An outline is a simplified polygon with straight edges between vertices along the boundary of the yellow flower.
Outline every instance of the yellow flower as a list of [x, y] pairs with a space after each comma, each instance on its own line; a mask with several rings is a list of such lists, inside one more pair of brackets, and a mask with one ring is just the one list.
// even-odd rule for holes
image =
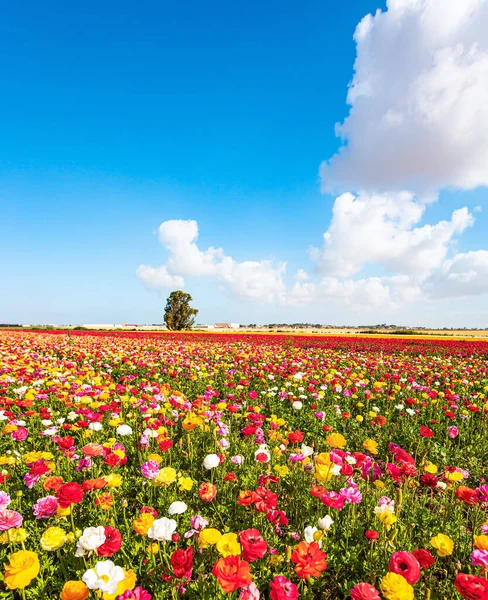
[[125, 592], [134, 589], [137, 581], [137, 577], [132, 569], [128, 571], [124, 569], [125, 578], [118, 584], [117, 589], [115, 594], [102, 593], [102, 600], [114, 600]]
[[322, 452], [317, 455], [315, 459], [315, 462], [320, 465], [330, 465], [333, 463], [330, 459], [330, 453], [326, 452]]
[[280, 555], [270, 555], [269, 558], [269, 563], [274, 567], [278, 566], [280, 563], [284, 561], [284, 557]]
[[380, 588], [384, 597], [388, 600], [413, 600], [414, 596], [414, 592], [413, 588], [406, 580], [403, 576], [392, 572], [386, 574], [381, 581]]
[[10, 563], [5, 568], [4, 582], [8, 589], [12, 590], [19, 589], [24, 589], [38, 574], [40, 570], [40, 565], [38, 557], [35, 552], [22, 550], [14, 553], [10, 556]]
[[175, 469], [171, 467], [165, 467], [160, 470], [157, 476], [153, 480], [154, 484], [158, 486], [165, 486], [169, 485], [175, 481], [177, 474]]
[[3, 532], [0, 536], [0, 544], [16, 543], [20, 543], [24, 542], [27, 538], [29, 534], [24, 528], [20, 528], [16, 529], [13, 528]]
[[332, 465], [325, 465], [317, 464], [314, 475], [318, 482], [326, 483], [331, 480], [332, 476]]
[[474, 537], [474, 545], [476, 548], [488, 551], [488, 535], [480, 535]]
[[359, 423], [363, 422], [364, 418], [362, 415], [357, 415], [355, 418], [355, 420]]
[[241, 547], [238, 541], [237, 535], [234, 533], [226, 533], [220, 537], [216, 544], [216, 547], [219, 553], [224, 557], [235, 555], [240, 555], [241, 551]]
[[444, 474], [445, 478], [450, 481], [457, 482], [462, 481], [463, 477], [462, 473], [458, 471], [454, 471], [452, 472], [446, 471]]
[[424, 465], [423, 466], [424, 471], [431, 474], [435, 474], [438, 472], [438, 468], [436, 465], [429, 461], [426, 461]]
[[115, 488], [121, 486], [122, 484], [122, 476], [119, 474], [111, 473], [111, 474], [103, 476], [104, 481], [105, 480], [107, 487], [111, 488]]
[[438, 556], [450, 556], [453, 552], [454, 546], [454, 542], [445, 534], [440, 533], [429, 541], [433, 547], [437, 549]]
[[62, 517], [70, 515], [71, 511], [71, 506], [69, 506], [66, 508], [62, 508], [62, 507], [58, 505], [56, 513], [57, 516], [62, 516]]
[[88, 588], [83, 581], [71, 580], [72, 581], [67, 581], [64, 585], [60, 595], [60, 600], [86, 600], [90, 593]]
[[275, 465], [274, 470], [282, 477], [286, 477], [287, 473], [288, 475], [290, 471], [289, 469], [286, 465]]
[[394, 513], [385, 512], [381, 512], [377, 514], [378, 519], [384, 524], [387, 530], [391, 529], [391, 525], [395, 523], [397, 519], [397, 518]]
[[193, 488], [194, 482], [191, 477], [183, 477], [183, 476], [178, 479], [178, 486], [180, 491], [189, 491]]
[[190, 411], [186, 416], [182, 423], [182, 427], [188, 432], [189, 432], [203, 424], [203, 419]]
[[155, 542], [150, 545], [146, 547], [146, 552], [149, 554], [157, 554], [159, 551], [160, 546], [159, 545], [159, 544]]
[[216, 529], [212, 528], [204, 528], [200, 533], [198, 539], [198, 543], [201, 548], [207, 548], [208, 546], [216, 544], [223, 535]]
[[49, 527], [43, 534], [40, 540], [40, 545], [43, 550], [48, 551], [53, 551], [57, 550], [63, 546], [66, 541], [66, 532], [62, 528], [53, 526], [55, 527]]
[[154, 522], [155, 518], [152, 514], [148, 513], [143, 513], [138, 518], [134, 520], [133, 525], [134, 530], [140, 535], [147, 536], [148, 531]]
[[325, 441], [326, 444], [332, 447], [339, 448], [343, 448], [345, 447], [347, 442], [343, 435], [339, 433], [333, 433], [328, 436], [327, 437]]
[[385, 485], [381, 480], [377, 479], [379, 480], [375, 480], [373, 483], [377, 489], [384, 489], [385, 487]]
[[159, 465], [162, 461], [163, 460], [161, 456], [157, 454], [150, 454], [147, 459], [155, 462]]
[[363, 448], [371, 454], [376, 455], [378, 454], [378, 442], [374, 440], [370, 439], [368, 439], [363, 442]]

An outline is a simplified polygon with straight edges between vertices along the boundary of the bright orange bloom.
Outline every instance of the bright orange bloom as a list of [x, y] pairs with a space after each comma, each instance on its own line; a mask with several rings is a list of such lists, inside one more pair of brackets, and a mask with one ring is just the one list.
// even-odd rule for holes
[[212, 574], [216, 577], [220, 586], [225, 593], [231, 593], [236, 590], [249, 584], [252, 582], [252, 577], [249, 568], [249, 563], [242, 560], [238, 555], [232, 555], [218, 559], [212, 570]]
[[239, 491], [239, 496], [237, 502], [238, 505], [248, 506], [253, 503], [254, 503], [256, 499], [256, 495], [254, 491], [249, 490]]
[[461, 500], [467, 504], [472, 505], [476, 504], [477, 500], [477, 494], [475, 490], [467, 486], [459, 486], [455, 492], [456, 497]]
[[104, 510], [108, 510], [112, 507], [114, 502], [112, 496], [113, 495], [108, 492], [106, 492], [101, 494], [95, 499], [95, 503], [96, 505]]
[[55, 492], [60, 488], [63, 483], [63, 481], [62, 477], [56, 476], [50, 476], [45, 479], [43, 483], [43, 487], [45, 491], [51, 491], [51, 490]]
[[85, 480], [82, 484], [82, 486], [85, 491], [98, 490], [103, 488], [106, 484], [106, 480], [103, 478], [99, 478], [95, 479]]
[[148, 513], [142, 513], [138, 518], [134, 520], [133, 525], [134, 530], [140, 535], [147, 536], [148, 532], [153, 523], [155, 518], [152, 514]]
[[322, 551], [316, 542], [308, 543], [302, 540], [298, 545], [291, 557], [292, 560], [295, 564], [295, 571], [299, 578], [319, 577], [322, 571], [327, 570], [326, 553]]

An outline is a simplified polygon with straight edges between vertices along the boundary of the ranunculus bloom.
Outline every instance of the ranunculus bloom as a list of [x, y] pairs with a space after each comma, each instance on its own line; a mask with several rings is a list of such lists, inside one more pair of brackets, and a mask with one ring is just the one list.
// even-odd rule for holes
[[86, 600], [90, 593], [88, 588], [84, 582], [76, 580], [70, 580], [72, 581], [67, 581], [64, 585], [60, 595], [60, 600]]
[[365, 537], [370, 540], [374, 540], [378, 539], [379, 535], [377, 531], [375, 530], [367, 530], [365, 533]]
[[435, 559], [429, 551], [425, 549], [416, 549], [411, 552], [415, 557], [419, 563], [420, 567], [423, 569], [427, 569], [435, 563]]
[[381, 581], [380, 588], [383, 595], [386, 600], [413, 600], [414, 596], [414, 592], [413, 588], [406, 580], [403, 576], [392, 572], [390, 572], [385, 575]]
[[133, 590], [127, 590], [122, 594], [118, 596], [118, 600], [152, 600], [152, 595], [140, 586], [136, 586]]
[[216, 577], [220, 586], [225, 593], [230, 593], [251, 583], [252, 581], [252, 577], [249, 568], [249, 563], [242, 560], [238, 555], [231, 555], [219, 559], [215, 564], [212, 570], [212, 574]]
[[82, 501], [84, 496], [84, 492], [82, 486], [75, 482], [69, 482], [60, 486], [56, 493], [61, 508], [68, 508], [72, 504], [76, 504]]
[[413, 554], [408, 552], [400, 551], [393, 553], [390, 559], [389, 566], [389, 570], [392, 572], [403, 576], [409, 584], [413, 585], [420, 579], [420, 567], [419, 563]]
[[473, 489], [467, 486], [458, 486], [455, 492], [456, 497], [466, 503], [466, 504], [473, 505], [477, 503], [478, 496], [476, 490]]
[[23, 517], [18, 512], [13, 510], [6, 509], [1, 511], [0, 512], [0, 531], [5, 531], [14, 528], [18, 528], [22, 526], [23, 521]]
[[191, 578], [193, 562], [193, 547], [191, 546], [185, 550], [181, 549], [177, 549], [171, 556], [170, 561], [174, 576], [179, 579], [185, 578], [186, 580]]
[[54, 496], [46, 496], [46, 497], [38, 499], [36, 503], [32, 507], [36, 519], [48, 518], [52, 516], [56, 513], [58, 506], [58, 499]]
[[324, 570], [327, 569], [326, 557], [326, 553], [322, 551], [316, 542], [309, 543], [305, 542], [300, 542], [291, 557], [292, 560], [295, 564], [295, 571], [299, 578], [319, 577]]
[[273, 580], [270, 583], [270, 600], [297, 600], [299, 597], [299, 592], [297, 586], [285, 577], [281, 575], [279, 576], [275, 576]]
[[488, 582], [486, 579], [470, 574], [459, 573], [457, 576], [454, 583], [457, 590], [461, 595], [461, 596], [467, 600], [488, 600]]
[[374, 586], [367, 583], [359, 583], [350, 590], [350, 595], [352, 600], [381, 600], [378, 590]]
[[101, 557], [110, 557], [114, 554], [120, 550], [122, 543], [122, 536], [120, 532], [115, 528], [111, 526], [104, 526], [105, 541], [96, 550], [97, 555]]
[[209, 482], [204, 482], [200, 484], [198, 491], [200, 498], [205, 502], [211, 502], [215, 497], [217, 493], [217, 489], [215, 485]]
[[264, 557], [267, 551], [268, 543], [261, 535], [258, 529], [248, 529], [241, 532], [239, 536], [239, 540], [242, 548], [242, 555], [243, 559], [249, 562], [253, 562]]
[[33, 579], [37, 576], [40, 570], [40, 565], [38, 557], [36, 553], [30, 551], [22, 550], [11, 554], [9, 564], [5, 567], [4, 582], [7, 588], [11, 590], [19, 589], [23, 589], [28, 586]]
[[442, 557], [452, 555], [454, 547], [454, 542], [446, 535], [441, 533], [431, 539], [431, 545], [437, 549], [438, 555]]

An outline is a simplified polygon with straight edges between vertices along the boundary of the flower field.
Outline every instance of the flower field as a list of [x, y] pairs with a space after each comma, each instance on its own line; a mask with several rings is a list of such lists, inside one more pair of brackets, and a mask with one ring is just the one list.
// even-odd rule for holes
[[225, 598], [287, 600], [305, 599], [408, 600], [414, 598], [488, 600], [488, 382], [488, 343], [419, 339], [180, 334], [55, 332], [51, 333], [0, 331], [0, 598], [139, 600]]

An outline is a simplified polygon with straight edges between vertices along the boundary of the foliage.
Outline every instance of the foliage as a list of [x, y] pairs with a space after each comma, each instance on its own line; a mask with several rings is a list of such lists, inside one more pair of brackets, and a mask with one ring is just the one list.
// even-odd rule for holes
[[180, 290], [172, 291], [167, 300], [164, 315], [164, 320], [169, 330], [179, 330], [190, 329], [193, 327], [198, 310], [191, 307], [189, 303], [193, 300], [191, 295]]

